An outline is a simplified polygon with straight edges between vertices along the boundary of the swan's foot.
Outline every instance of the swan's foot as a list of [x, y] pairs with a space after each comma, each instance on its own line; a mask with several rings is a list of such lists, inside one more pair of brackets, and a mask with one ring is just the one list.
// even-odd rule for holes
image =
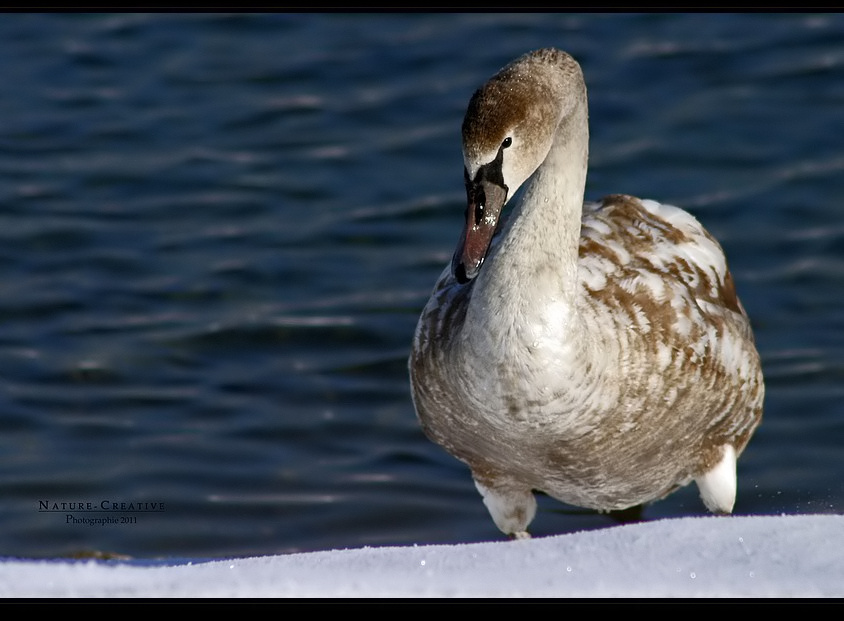
[[498, 480], [491, 484], [482, 483], [475, 479], [476, 486], [495, 524], [503, 533], [516, 539], [524, 539], [530, 537], [526, 529], [535, 516], [537, 505], [532, 490], [514, 485], [509, 485]]
[[735, 449], [730, 445], [724, 445], [721, 459], [712, 469], [695, 479], [702, 500], [707, 508], [714, 513], [728, 514], [732, 512], [736, 497], [736, 456]]
[[644, 518], [642, 517], [644, 505], [640, 504], [624, 509], [616, 510], [612, 510], [606, 513], [610, 518], [622, 524], [641, 522]]

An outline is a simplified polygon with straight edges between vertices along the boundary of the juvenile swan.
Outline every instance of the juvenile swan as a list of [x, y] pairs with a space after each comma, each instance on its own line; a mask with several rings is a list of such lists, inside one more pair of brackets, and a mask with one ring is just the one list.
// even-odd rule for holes
[[[472, 95], [462, 126], [464, 173], [467, 196], [466, 222], [451, 263], [440, 276], [418, 322], [409, 363], [413, 401], [425, 434], [467, 465], [496, 526], [505, 534], [524, 539], [536, 511], [534, 489], [569, 504], [605, 511], [620, 510], [656, 500], [695, 480], [705, 506], [712, 512], [731, 513], [736, 495], [736, 461], [761, 419], [764, 388], [760, 362], [747, 316], [739, 300], [720, 245], [694, 218], [677, 207], [623, 195], [610, 195], [598, 203], [583, 203], [588, 159], [587, 94], [580, 66], [570, 55], [555, 49], [541, 49], [522, 56], [505, 67]], [[524, 183], [524, 193], [504, 222], [501, 209]]]

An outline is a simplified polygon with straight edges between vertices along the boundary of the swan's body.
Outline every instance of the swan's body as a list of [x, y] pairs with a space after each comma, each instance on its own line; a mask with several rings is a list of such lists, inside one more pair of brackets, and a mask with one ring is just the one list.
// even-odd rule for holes
[[[567, 503], [604, 511], [619, 510], [656, 500], [694, 479], [709, 510], [730, 513], [736, 494], [735, 462], [761, 418], [764, 389], [759, 359], [748, 320], [738, 299], [720, 246], [693, 217], [678, 208], [621, 195], [609, 196], [600, 203], [583, 203], [587, 166], [588, 134], [586, 90], [579, 65], [566, 53], [547, 48], [525, 55], [503, 69], [472, 96], [463, 125], [463, 148], [468, 201], [466, 226], [451, 265], [442, 274], [419, 320], [409, 361], [414, 404], [426, 435], [467, 464], [497, 526], [507, 534], [524, 538], [536, 508], [533, 489]], [[526, 180], [525, 192], [507, 222], [499, 225], [502, 206]]]

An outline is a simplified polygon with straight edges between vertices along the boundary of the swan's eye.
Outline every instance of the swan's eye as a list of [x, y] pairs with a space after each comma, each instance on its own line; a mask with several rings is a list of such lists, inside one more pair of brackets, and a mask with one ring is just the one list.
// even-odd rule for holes
[[508, 148], [512, 143], [512, 138], [508, 136], [509, 137], [506, 137], [502, 143], [501, 147], [504, 148]]

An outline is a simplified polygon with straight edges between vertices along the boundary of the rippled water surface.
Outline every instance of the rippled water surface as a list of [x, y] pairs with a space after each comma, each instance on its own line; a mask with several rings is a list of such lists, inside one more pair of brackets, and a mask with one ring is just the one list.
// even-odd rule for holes
[[[465, 467], [422, 436], [409, 397], [406, 360], [416, 319], [457, 238], [464, 202], [459, 134], [463, 111], [471, 92], [502, 65], [532, 47], [559, 46], [580, 59], [589, 86], [592, 136], [588, 197], [624, 192], [682, 205], [692, 211], [725, 246], [745, 306], [753, 319], [768, 385], [765, 420], [739, 464], [738, 514], [844, 512], [844, 52], [844, 18], [840, 15], [279, 15], [264, 16], [4, 15], [0, 28], [0, 555], [46, 557], [99, 553], [145, 558], [216, 557], [373, 545], [479, 541], [499, 538]], [[540, 535], [611, 525], [610, 519], [543, 499], [533, 532]], [[647, 509], [650, 518], [704, 513], [693, 486]], [[108, 513], [48, 510], [63, 502], [91, 503], [94, 509], [145, 502]], [[118, 524], [96, 525], [83, 521], [112, 516]]]

